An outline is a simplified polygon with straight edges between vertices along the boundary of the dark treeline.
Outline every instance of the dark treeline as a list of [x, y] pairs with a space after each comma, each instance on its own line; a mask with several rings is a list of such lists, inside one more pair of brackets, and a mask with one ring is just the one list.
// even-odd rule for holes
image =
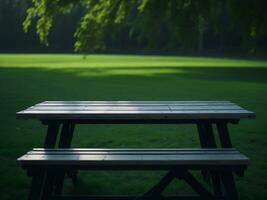
[[[155, 52], [162, 53], [179, 52], [185, 54], [204, 53], [218, 53], [222, 54], [241, 53], [267, 53], [267, 34], [263, 34], [257, 38], [257, 51], [244, 48], [244, 44], [242, 36], [242, 30], [239, 26], [231, 27], [230, 18], [226, 16], [219, 19], [214, 23], [223, 24], [224, 29], [216, 30], [212, 24], [208, 25], [199, 36], [198, 41], [196, 41], [194, 45], [187, 46], [177, 43], [174, 45], [165, 45], [170, 43], [169, 39], [173, 33], [170, 33], [171, 29], [167, 27], [168, 19], [161, 19], [160, 24], [157, 24], [157, 28], [159, 33], [151, 45], [144, 39], [141, 41], [137, 34], [131, 34], [131, 30], [129, 27], [122, 25], [110, 26], [104, 36], [105, 49], [100, 51], [113, 53], [117, 52], [121, 53], [146, 52]], [[74, 44], [75, 40], [74, 35], [77, 25], [85, 12], [83, 7], [79, 6], [75, 7], [70, 14], [64, 15], [60, 14], [56, 16], [50, 33], [48, 38], [50, 46], [46, 46], [41, 44], [36, 34], [36, 28], [30, 28], [27, 34], [22, 30], [22, 24], [25, 18], [27, 8], [32, 5], [31, 0], [0, 0], [0, 52], [44, 52], [48, 53], [56, 52], [69, 53], [74, 52]], [[32, 27], [36, 26], [34, 23]], [[180, 37], [184, 36], [176, 36]]]
[[34, 28], [25, 33], [22, 28], [22, 24], [25, 18], [27, 8], [31, 5], [31, 1], [27, 0], [0, 0], [0, 25], [1, 23], [0, 32], [0, 52], [16, 53], [39, 52], [44, 52], [48, 53], [57, 52], [69, 53], [73, 52], [73, 47], [74, 41], [73, 34], [80, 17], [79, 10], [77, 9], [70, 15], [63, 16], [58, 16], [55, 21], [51, 33], [49, 37], [50, 41], [50, 45], [48, 46], [41, 44]]

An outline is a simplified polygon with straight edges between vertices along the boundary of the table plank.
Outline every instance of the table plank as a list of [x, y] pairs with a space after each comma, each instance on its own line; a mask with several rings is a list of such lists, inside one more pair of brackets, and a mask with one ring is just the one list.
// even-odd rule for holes
[[109, 104], [128, 104], [126, 105], [133, 104], [173, 104], [233, 104], [232, 102], [228, 101], [45, 101], [37, 105], [48, 105], [65, 104], [63, 105], [70, 104], [92, 104], [100, 104], [104, 105]]
[[119, 120], [136, 119], [141, 120], [152, 119], [197, 119], [232, 119], [251, 118], [255, 117], [255, 113], [244, 109], [234, 103], [227, 101], [45, 101], [45, 102], [37, 104], [17, 113], [17, 118], [28, 118], [51, 119], [66, 119], [70, 120], [87, 119]]
[[198, 106], [194, 105], [190, 106], [183, 106], [179, 105], [169, 106], [162, 106], [164, 105], [158, 106], [150, 106], [152, 105], [147, 106], [141, 105], [143, 106], [137, 105], [139, 106], [124, 106], [120, 105], [116, 106], [101, 106], [97, 105], [79, 106], [81, 105], [75, 106], [65, 106], [61, 105], [59, 106], [35, 106], [30, 109], [32, 110], [39, 111], [53, 111], [55, 110], [62, 111], [60, 110], [67, 111], [75, 110], [80, 111], [89, 110], [104, 111], [109, 110], [109, 111], [113, 110], [118, 111], [123, 110], [127, 111], [128, 110], [148, 110], [157, 111], [164, 110], [162, 111], [179, 110], [242, 110], [242, 108], [236, 105], [224, 106]]
[[222, 151], [219, 149], [212, 148], [203, 150], [204, 149], [199, 148], [189, 149], [191, 148], [171, 149], [164, 149], [166, 148], [160, 149], [137, 149], [128, 149], [122, 148], [112, 149], [90, 148], [79, 148], [71, 149], [73, 148], [65, 149], [50, 149], [38, 148], [34, 148], [33, 150], [28, 152], [28, 155], [60, 155], [58, 154], [65, 155], [73, 155], [77, 154], [82, 155], [106, 155], [110, 154], [117, 155], [135, 155], [139, 154], [146, 155], [174, 155], [181, 154], [186, 155], [195, 154], [200, 155], [208, 153], [217, 154], [234, 154], [239, 153], [234, 149], [230, 148]]

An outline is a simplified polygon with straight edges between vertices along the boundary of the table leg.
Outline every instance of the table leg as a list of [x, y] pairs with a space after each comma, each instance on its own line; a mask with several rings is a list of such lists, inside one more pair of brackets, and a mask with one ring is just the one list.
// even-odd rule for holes
[[223, 172], [222, 175], [222, 181], [225, 189], [225, 193], [227, 197], [228, 200], [238, 200], [238, 195], [234, 179], [233, 174], [230, 170], [229, 172]]
[[206, 129], [205, 131], [205, 125], [202, 123], [198, 123], [197, 126], [198, 132], [199, 134], [200, 144], [202, 148], [207, 148], [208, 144], [207, 146], [207, 138], [205, 133]]
[[53, 194], [54, 190], [54, 183], [56, 175], [56, 173], [55, 172], [50, 170], [46, 170], [46, 175], [43, 185], [43, 190], [42, 194], [40, 198], [40, 200], [50, 200]]
[[[58, 147], [61, 148], [70, 148], [73, 135], [75, 125], [71, 123], [63, 123], [63, 126], [59, 142]], [[58, 174], [55, 181], [56, 186], [55, 190], [55, 194], [57, 195], [61, 195], [64, 183], [64, 179], [65, 177], [66, 171], [63, 170], [62, 172], [58, 173]], [[71, 177], [74, 183], [77, 181], [77, 172], [75, 171], [76, 172], [70, 171], [72, 172], [67, 172], [72, 175]]]
[[56, 123], [50, 123], [52, 124], [48, 124], [47, 132], [44, 144], [44, 148], [53, 148], [55, 147], [58, 134], [59, 130], [60, 124]]
[[[44, 148], [55, 148], [59, 131], [60, 128], [60, 124], [56, 123], [50, 123], [49, 125], [48, 123], [47, 133], [44, 144]], [[49, 195], [51, 195], [53, 191], [52, 184], [53, 175], [48, 172], [49, 171], [44, 171], [43, 174], [43, 186], [42, 190], [41, 199], [48, 199], [49, 197]]]
[[[43, 195], [45, 191], [44, 192], [45, 184], [45, 179], [46, 181], [47, 174], [45, 170], [40, 169], [40, 170], [34, 172], [30, 172], [30, 173], [32, 176], [32, 180], [29, 197], [29, 200], [33, 200], [40, 199]], [[48, 125], [46, 137], [45, 136], [44, 148], [54, 148], [56, 144], [57, 137], [59, 130], [60, 125], [57, 123], [50, 123]]]
[[212, 124], [210, 123], [204, 123], [205, 131], [207, 142], [207, 148], [216, 148], [216, 143], [213, 131]]
[[[201, 147], [204, 148], [216, 148], [216, 144], [212, 128], [212, 124], [210, 124], [206, 122], [201, 122], [203, 123], [198, 123], [197, 125], [200, 141]], [[203, 169], [202, 173], [206, 181], [209, 181], [208, 175], [207, 171], [204, 171]]]
[[75, 125], [71, 123], [63, 123], [62, 131], [60, 137], [58, 145], [59, 148], [70, 148], [73, 135], [74, 129], [74, 127]]
[[[198, 124], [198, 130], [200, 139], [201, 147], [204, 148], [216, 148], [216, 143], [214, 135], [213, 130], [212, 124], [207, 122], [203, 122]], [[209, 182], [209, 172], [211, 175], [212, 184], [215, 196], [220, 197], [218, 196], [222, 196], [222, 187], [220, 175], [217, 171], [212, 171], [206, 172], [208, 171], [202, 171], [202, 173], [204, 177], [205, 180]]]
[[29, 200], [35, 200], [40, 199], [40, 198], [42, 194], [44, 182], [45, 172], [42, 170], [35, 170], [34, 172], [30, 172], [33, 174], [31, 174], [32, 176], [32, 180], [29, 194], [28, 199]]
[[[61, 137], [59, 143], [59, 148], [70, 148], [72, 139], [73, 138], [73, 134], [75, 126], [73, 123], [69, 123], [68, 125], [66, 124], [63, 125], [63, 129]], [[77, 170], [71, 170], [73, 171], [68, 171], [68, 175], [71, 179], [72, 178], [73, 183], [77, 182]]]
[[[225, 192], [227, 196], [230, 200], [236, 200], [238, 199], [238, 195], [234, 179], [234, 176], [232, 172], [223, 172], [221, 176], [222, 176], [222, 181], [224, 186]], [[222, 148], [232, 148], [232, 143], [230, 139], [229, 131], [227, 126], [227, 122], [219, 122], [215, 125], [217, 125], [217, 128], [220, 139], [221, 144]]]
[[230, 138], [228, 129], [227, 124], [226, 122], [220, 122], [215, 125], [217, 125], [217, 129], [219, 134], [221, 145], [224, 148], [232, 148], [232, 144]]
[[[205, 125], [202, 123], [198, 123], [197, 126], [199, 136], [200, 142], [201, 149], [202, 148], [206, 148], [208, 147], [206, 134]], [[201, 172], [205, 181], [209, 182], [209, 176], [207, 170], [202, 170]]]

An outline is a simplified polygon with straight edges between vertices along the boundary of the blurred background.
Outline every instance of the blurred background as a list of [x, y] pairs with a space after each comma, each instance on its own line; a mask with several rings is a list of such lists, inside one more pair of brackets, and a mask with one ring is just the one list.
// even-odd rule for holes
[[[230, 1], [226, 0], [213, 1], [207, 0], [193, 1], [187, 0], [173, 1], [143, 1], [148, 3], [142, 8], [142, 1], [126, 1], [125, 5], [129, 7], [123, 11], [128, 13], [120, 13], [117, 10], [116, 17], [109, 15], [108, 24], [104, 20], [89, 24], [88, 26], [96, 26], [102, 30], [95, 35], [88, 32], [92, 39], [88, 39], [90, 44], [96, 43], [101, 44], [101, 47], [94, 45], [90, 46], [90, 51], [101, 53], [139, 53], [176, 54], [191, 54], [237, 55], [265, 55], [267, 50], [267, 3], [263, 0], [243, 0], [245, 1], [234, 0]], [[22, 24], [26, 17], [28, 8], [32, 6], [31, 0], [0, 0], [0, 52], [18, 53], [35, 52], [49, 53], [54, 52], [70, 53], [74, 52], [74, 44], [77, 38], [74, 37], [77, 26], [84, 21], [83, 17], [85, 14], [93, 11], [87, 8], [85, 4], [75, 2], [68, 14], [58, 11], [53, 15], [54, 19], [52, 28], [48, 38], [50, 45], [46, 46], [40, 43], [36, 31], [36, 24], [37, 18], [32, 19], [32, 27], [30, 27], [26, 35], [22, 28]], [[98, 9], [97, 13], [108, 13], [105, 9]], [[112, 9], [117, 9], [107, 4]], [[112, 2], [116, 4], [117, 0]]]

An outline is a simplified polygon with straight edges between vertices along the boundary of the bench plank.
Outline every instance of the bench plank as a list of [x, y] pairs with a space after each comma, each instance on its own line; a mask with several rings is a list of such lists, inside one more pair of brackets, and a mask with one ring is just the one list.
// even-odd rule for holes
[[235, 165], [243, 165], [245, 166], [249, 164], [249, 159], [244, 155], [234, 149], [193, 149], [172, 150], [168, 149], [167, 150], [161, 149], [140, 149], [136, 150], [116, 149], [105, 150], [101, 149], [52, 149], [34, 149], [18, 159], [18, 163], [23, 166], [28, 165], [66, 165], [71, 166], [84, 165], [88, 166], [93, 165], [101, 166], [128, 165], [134, 166], [145, 165], [150, 166], [157, 165], [162, 166], [166, 165], [171, 166], [178, 166], [193, 165], [197, 166], [206, 165], [222, 166]]

